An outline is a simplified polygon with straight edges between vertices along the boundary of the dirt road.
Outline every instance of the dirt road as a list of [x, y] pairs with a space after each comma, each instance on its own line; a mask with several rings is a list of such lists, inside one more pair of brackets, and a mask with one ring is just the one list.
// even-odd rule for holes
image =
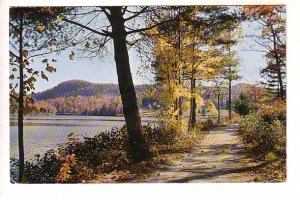
[[236, 133], [238, 129], [238, 125], [229, 125], [229, 126], [217, 128], [207, 133], [195, 151], [185, 156], [183, 159], [175, 161], [172, 165], [161, 171], [157, 171], [147, 178], [136, 182], [161, 183], [196, 183], [201, 182], [205, 183], [212, 182], [216, 183], [220, 182], [224, 183], [229, 182], [252, 182], [255, 178], [253, 172], [263, 166], [262, 165], [254, 162], [246, 155], [242, 145]]

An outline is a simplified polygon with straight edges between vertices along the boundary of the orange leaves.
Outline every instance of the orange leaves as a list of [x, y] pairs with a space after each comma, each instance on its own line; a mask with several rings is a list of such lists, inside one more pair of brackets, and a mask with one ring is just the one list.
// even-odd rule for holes
[[55, 178], [55, 181], [56, 183], [63, 182], [69, 179], [70, 177], [71, 170], [71, 166], [74, 166], [76, 163], [76, 159], [75, 154], [67, 155], [64, 154], [66, 153], [59, 152], [59, 159], [63, 161], [64, 162], [61, 166], [60, 170], [58, 174]]
[[22, 55], [22, 56], [26, 58], [27, 56], [28, 58], [28, 51], [27, 50], [23, 50]]
[[275, 11], [281, 7], [280, 5], [276, 6], [268, 5], [257, 5], [253, 6], [244, 6], [242, 10], [245, 15], [248, 16], [260, 15], [265, 16], [269, 15], [274, 14]]
[[56, 72], [56, 68], [52, 67], [54, 66], [47, 65], [46, 70], [51, 73], [54, 72]]

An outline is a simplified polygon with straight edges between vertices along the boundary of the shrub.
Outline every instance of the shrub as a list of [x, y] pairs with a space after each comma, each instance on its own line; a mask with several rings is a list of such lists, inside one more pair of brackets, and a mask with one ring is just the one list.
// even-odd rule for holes
[[209, 118], [205, 120], [200, 122], [200, 125], [199, 123], [198, 128], [200, 128], [200, 130], [207, 131], [208, 131], [215, 127], [215, 125], [212, 119], [210, 118]]
[[[84, 137], [82, 141], [75, 137], [73, 133], [68, 135], [68, 142], [65, 144], [61, 144], [56, 150], [52, 149], [46, 152], [43, 157], [37, 156], [35, 160], [31, 162], [27, 161], [25, 167], [25, 182], [30, 183], [69, 183], [80, 182], [94, 178], [96, 174], [103, 173], [108, 173], [116, 170], [127, 169], [132, 164], [128, 141], [128, 136], [126, 126], [119, 128], [114, 128], [110, 131], [101, 132], [93, 137]], [[156, 125], [149, 125], [143, 126], [143, 133], [145, 137], [147, 145], [150, 145], [151, 156], [155, 156], [164, 151], [161, 149], [168, 149], [174, 151], [174, 147], [180, 139], [183, 134], [184, 127], [183, 123], [175, 123], [175, 121], [170, 121], [173, 123], [160, 123], [160, 126]], [[11, 174], [12, 180], [17, 180], [18, 172], [18, 160], [12, 158], [11, 163]], [[182, 143], [182, 148], [187, 148]]]
[[250, 113], [250, 112], [253, 107], [253, 106], [250, 100], [249, 95], [248, 97], [245, 93], [241, 92], [239, 95], [238, 99], [236, 99], [233, 103], [233, 107], [235, 112], [243, 116], [244, 116]]
[[250, 150], [258, 155], [265, 156], [272, 153], [279, 157], [285, 157], [286, 143], [286, 123], [285, 104], [281, 102], [276, 102], [272, 105], [268, 106], [263, 106], [260, 112], [258, 113], [246, 116], [240, 123], [240, 128], [239, 132], [243, 139], [246, 143], [250, 144]]

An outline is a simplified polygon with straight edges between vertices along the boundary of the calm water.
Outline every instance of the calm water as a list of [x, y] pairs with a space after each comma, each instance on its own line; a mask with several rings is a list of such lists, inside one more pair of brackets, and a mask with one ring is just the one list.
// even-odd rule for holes
[[[81, 138], [85, 136], [91, 137], [102, 131], [109, 130], [113, 127], [120, 127], [124, 125], [125, 121], [123, 117], [90, 116], [29, 116], [24, 118], [24, 140], [25, 158], [26, 160], [33, 159], [35, 154], [43, 154], [46, 150], [57, 147], [59, 144], [67, 142], [67, 134], [73, 133]], [[18, 158], [18, 136], [17, 117], [11, 117], [10, 120], [11, 125], [10, 128], [10, 157], [14, 157]], [[142, 118], [142, 122], [145, 124], [154, 121], [154, 119], [150, 117]]]

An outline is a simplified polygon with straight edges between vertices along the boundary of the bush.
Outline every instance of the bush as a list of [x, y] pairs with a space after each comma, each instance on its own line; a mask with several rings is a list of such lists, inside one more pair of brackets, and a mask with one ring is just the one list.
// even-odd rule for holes
[[[65, 144], [61, 144], [56, 150], [52, 149], [48, 151], [41, 158], [38, 154], [34, 161], [27, 161], [25, 167], [25, 183], [73, 183], [80, 182], [94, 178], [98, 173], [108, 173], [117, 170], [128, 169], [132, 163], [129, 148], [128, 136], [126, 126], [119, 128], [114, 128], [110, 131], [101, 132], [93, 137], [84, 137], [82, 141], [75, 137], [73, 133], [68, 135], [68, 142]], [[145, 137], [147, 145], [149, 144], [152, 158], [167, 149], [174, 151], [176, 145], [183, 134], [184, 127], [182, 123], [175, 123], [175, 121], [169, 121], [173, 123], [160, 123], [160, 126], [149, 125], [143, 126], [143, 133]], [[16, 181], [18, 176], [18, 160], [12, 158], [11, 163], [11, 178]]]
[[249, 95], [248, 97], [245, 93], [241, 92], [239, 95], [238, 99], [236, 99], [233, 103], [233, 107], [235, 112], [243, 116], [244, 116], [250, 113], [250, 112], [253, 108], [253, 106], [250, 100]]
[[270, 106], [263, 106], [260, 112], [258, 113], [246, 116], [240, 123], [240, 128], [239, 132], [245, 142], [250, 145], [250, 150], [254, 153], [258, 155], [265, 156], [272, 153], [279, 157], [285, 157], [286, 152], [286, 123], [285, 104], [281, 102], [277, 102]]
[[197, 125], [200, 130], [207, 131], [208, 131], [215, 127], [215, 125], [212, 119], [210, 118], [207, 119], [203, 121], [201, 121], [199, 125]]

